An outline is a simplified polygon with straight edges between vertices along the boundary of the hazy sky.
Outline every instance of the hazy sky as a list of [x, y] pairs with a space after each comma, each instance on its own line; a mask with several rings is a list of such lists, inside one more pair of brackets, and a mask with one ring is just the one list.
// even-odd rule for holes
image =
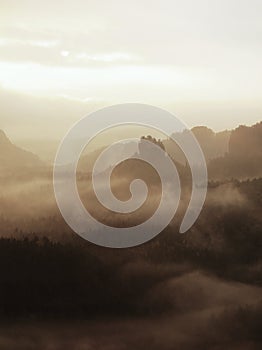
[[262, 119], [262, 0], [164, 0], [160, 1], [146, 0], [135, 1], [111, 0], [97, 1], [81, 0], [47, 0], [43, 1], [29, 0], [0, 0], [0, 83], [1, 95], [0, 126], [16, 138], [40, 135], [39, 131], [51, 137], [60, 137], [71, 124], [91, 110], [114, 103], [131, 102], [142, 102], [164, 107], [175, 113], [190, 126], [204, 124], [217, 130], [234, 127], [240, 124], [251, 124]]

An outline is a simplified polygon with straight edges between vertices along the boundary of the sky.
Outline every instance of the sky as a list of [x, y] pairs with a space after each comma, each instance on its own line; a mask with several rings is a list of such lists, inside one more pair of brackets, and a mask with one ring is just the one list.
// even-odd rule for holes
[[128, 1], [122, 0], [59, 0], [55, 1], [15, 0], [0, 0], [0, 129], [4, 129], [14, 139], [35, 137], [40, 138], [60, 138], [73, 123], [93, 110], [117, 103], [134, 102], [147, 103], [164, 108], [174, 113], [189, 126], [206, 125], [215, 130], [231, 129], [240, 124], [250, 125], [262, 119], [262, 0], [139, 0]]

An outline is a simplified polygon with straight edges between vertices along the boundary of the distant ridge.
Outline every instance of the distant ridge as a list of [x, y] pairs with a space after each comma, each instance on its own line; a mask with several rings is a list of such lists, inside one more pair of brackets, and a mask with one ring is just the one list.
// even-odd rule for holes
[[[203, 152], [207, 162], [211, 160], [225, 155], [228, 151], [231, 131], [227, 130], [220, 132], [216, 133], [211, 129], [205, 126], [197, 126], [191, 129], [199, 143]], [[178, 146], [175, 145], [173, 141], [167, 140], [163, 140], [165, 148], [170, 155], [179, 162], [183, 164], [186, 162], [185, 156]], [[186, 142], [187, 138], [190, 138], [190, 133], [187, 129], [182, 132], [172, 134], [177, 139]]]
[[19, 168], [38, 167], [44, 165], [42, 161], [37, 156], [30, 152], [24, 150], [18, 147], [12, 143], [3, 130], [0, 130], [0, 171], [7, 170], [14, 170]]
[[230, 178], [235, 178], [242, 179], [253, 178], [262, 176], [262, 121], [252, 126], [240, 126], [232, 131], [230, 136], [228, 152], [222, 157], [212, 160], [209, 165], [209, 171], [210, 177], [217, 179]]

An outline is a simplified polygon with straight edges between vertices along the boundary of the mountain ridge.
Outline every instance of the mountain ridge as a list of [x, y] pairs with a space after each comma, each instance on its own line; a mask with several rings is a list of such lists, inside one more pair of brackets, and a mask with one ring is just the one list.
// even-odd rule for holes
[[44, 164], [39, 157], [31, 152], [25, 150], [13, 144], [4, 131], [0, 129], [0, 168], [3, 172], [3, 170], [14, 170], [18, 168], [25, 167], [36, 167], [43, 166]]

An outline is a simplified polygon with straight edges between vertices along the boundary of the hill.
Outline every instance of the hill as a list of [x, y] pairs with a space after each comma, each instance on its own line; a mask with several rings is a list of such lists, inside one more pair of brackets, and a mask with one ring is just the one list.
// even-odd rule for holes
[[4, 132], [4, 131], [0, 130], [0, 168], [1, 172], [6, 171], [15, 171], [16, 169], [27, 168], [31, 168], [38, 167], [43, 165], [42, 161], [35, 155], [32, 153], [24, 150], [18, 147], [11, 142]]
[[[198, 141], [201, 147], [207, 162], [218, 157], [224, 156], [228, 152], [228, 148], [231, 131], [226, 130], [221, 132], [216, 133], [212, 130], [204, 126], [198, 126], [191, 129], [193, 133]], [[164, 140], [163, 142], [166, 150], [176, 160], [181, 163], [185, 163], [185, 158], [182, 152], [179, 147], [175, 145], [173, 141], [169, 140]], [[185, 141], [190, 137], [190, 133], [187, 129], [180, 133], [174, 133], [173, 135], [176, 139]]]
[[253, 178], [262, 176], [262, 121], [250, 127], [244, 126], [240, 126], [231, 132], [229, 143], [229, 149], [227, 154], [223, 157], [212, 160], [209, 165], [209, 174], [211, 178], [221, 179], [226, 178], [235, 178], [242, 179]]

